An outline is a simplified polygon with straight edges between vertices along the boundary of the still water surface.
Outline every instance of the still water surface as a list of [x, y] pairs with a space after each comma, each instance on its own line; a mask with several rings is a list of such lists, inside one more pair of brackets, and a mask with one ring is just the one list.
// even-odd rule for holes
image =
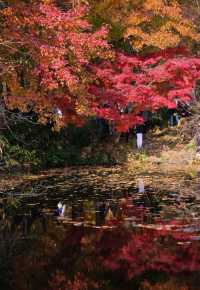
[[[73, 290], [88, 290], [101, 289], [132, 290], [136, 289], [149, 290], [200, 289], [200, 183], [198, 173], [195, 178], [178, 173], [178, 175], [170, 174], [164, 176], [158, 173], [153, 175], [131, 176], [127, 172], [122, 173], [118, 170], [112, 168], [99, 170], [88, 169], [79, 171], [75, 170], [66, 174], [52, 176], [36, 182], [31, 182], [9, 191], [1, 193], [0, 230], [0, 289], [34, 290], [38, 289]], [[57, 205], [60, 201], [66, 205], [65, 215], [61, 217], [56, 214]]]

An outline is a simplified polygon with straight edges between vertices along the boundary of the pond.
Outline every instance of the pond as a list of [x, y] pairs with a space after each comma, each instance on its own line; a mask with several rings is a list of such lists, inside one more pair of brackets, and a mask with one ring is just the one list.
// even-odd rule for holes
[[[96, 289], [109, 290], [131, 290], [135, 289], [148, 290], [200, 289], [200, 180], [198, 171], [194, 177], [180, 172], [176, 174], [156, 172], [140, 175], [130, 173], [123, 168], [115, 167], [111, 168], [88, 168], [72, 169], [62, 174], [56, 174], [36, 181], [26, 182], [15, 188], [1, 192], [0, 227], [0, 289], [35, 290], [53, 289], [58, 290], [91, 290]], [[64, 216], [58, 216], [57, 207], [59, 201], [66, 206]]]

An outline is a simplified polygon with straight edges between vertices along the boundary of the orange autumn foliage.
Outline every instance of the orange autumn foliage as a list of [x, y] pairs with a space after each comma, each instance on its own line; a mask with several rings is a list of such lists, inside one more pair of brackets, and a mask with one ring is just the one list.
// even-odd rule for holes
[[[39, 122], [45, 123], [53, 119], [57, 129], [67, 123], [73, 123], [80, 125], [87, 116], [92, 114], [88, 104], [94, 100], [87, 94], [87, 87], [91, 80], [87, 67], [96, 58], [109, 58], [111, 54], [110, 47], [107, 41], [107, 26], [95, 31], [86, 19], [87, 11], [87, 7], [83, 6], [79, 6], [75, 9], [63, 9], [53, 1], [42, 0], [25, 2], [12, 0], [7, 8], [7, 6], [0, 10], [0, 26], [2, 26], [1, 36], [4, 42], [8, 44], [4, 50], [0, 45], [0, 59], [4, 57], [4, 63], [0, 81], [5, 83], [6, 91], [4, 94], [4, 102], [9, 109], [18, 109], [22, 111], [28, 111], [33, 110], [38, 114]], [[9, 60], [11, 67], [9, 71], [5, 69]]]
[[[195, 41], [199, 40], [199, 36], [189, 20], [183, 21], [181, 6], [175, 1], [151, 0], [105, 0], [97, 5], [95, 0], [91, 0], [91, 10], [86, 6], [79, 6], [74, 9], [68, 9], [62, 5], [68, 1], [54, 0], [38, 0], [22, 1], [10, 0], [10, 6], [6, 7], [0, 11], [0, 29], [2, 25], [1, 37], [7, 45], [4, 50], [0, 48], [0, 56], [6, 60], [2, 70], [1, 81], [5, 83], [4, 102], [9, 109], [17, 109], [23, 111], [35, 111], [41, 123], [53, 121], [56, 130], [69, 123], [82, 125], [88, 117], [102, 118], [115, 123], [115, 128], [119, 131], [126, 131], [136, 125], [142, 123], [141, 113], [145, 110], [154, 112], [160, 108], [175, 108], [178, 100], [184, 102], [190, 101], [195, 83], [200, 75], [200, 59], [194, 57], [183, 47], [175, 47], [189, 39]], [[124, 27], [124, 36], [130, 40], [134, 48], [143, 52], [146, 47], [160, 48], [156, 53], [143, 55], [133, 54], [129, 56], [115, 49], [108, 40], [109, 30], [108, 25], [100, 25], [97, 30], [89, 20], [89, 14], [95, 11]], [[11, 67], [7, 71], [7, 61], [11, 62]], [[176, 49], [164, 49], [170, 46]]]
[[196, 42], [200, 40], [200, 36], [197, 32], [194, 23], [187, 19], [183, 13], [182, 6], [175, 0], [170, 1], [162, 0], [117, 0], [104, 0], [97, 3], [93, 1], [94, 9], [98, 15], [106, 21], [108, 21], [112, 24], [117, 24], [122, 26], [124, 32], [123, 36], [130, 39], [133, 47], [137, 50], [141, 50], [147, 47], [151, 47], [163, 49], [170, 47], [174, 47], [180, 44], [194, 41]]
[[175, 1], [171, 1], [171, 4], [166, 4], [166, 1], [160, 0], [145, 0], [141, 6], [142, 7], [135, 8], [130, 14], [128, 18], [128, 23], [126, 33], [126, 37], [133, 36], [133, 44], [137, 49], [141, 49], [146, 45], [156, 47], [163, 49], [167, 47], [175, 46], [179, 45], [184, 38], [192, 40], [199, 41], [200, 37], [196, 32], [193, 24], [188, 20], [184, 19], [182, 13], [181, 6]]

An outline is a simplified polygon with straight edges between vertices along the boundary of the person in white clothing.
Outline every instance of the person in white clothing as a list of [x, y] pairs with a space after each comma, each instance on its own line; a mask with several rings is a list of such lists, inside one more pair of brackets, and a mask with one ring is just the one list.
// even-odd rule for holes
[[137, 138], [137, 148], [140, 149], [142, 148], [143, 142], [143, 133], [138, 133], [136, 134]]
[[136, 127], [136, 144], [138, 149], [141, 149], [143, 146], [143, 135], [144, 127], [143, 125], [139, 125], [137, 126]]

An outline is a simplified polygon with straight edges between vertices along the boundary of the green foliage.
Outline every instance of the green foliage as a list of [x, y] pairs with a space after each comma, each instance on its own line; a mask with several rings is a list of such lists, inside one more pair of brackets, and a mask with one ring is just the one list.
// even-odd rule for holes
[[59, 146], [56, 148], [52, 146], [42, 157], [44, 163], [46, 167], [50, 168], [53, 167], [63, 167], [67, 165], [77, 165], [79, 160], [80, 153], [77, 147], [75, 146], [68, 146], [65, 148]]
[[6, 136], [0, 135], [0, 146], [2, 149], [6, 146], [8, 145], [8, 140], [4, 137]]
[[20, 145], [15, 145], [13, 146], [9, 146], [7, 152], [8, 156], [18, 161], [22, 164], [26, 163], [27, 162], [31, 162], [36, 158], [35, 154], [37, 153], [33, 150], [34, 151], [30, 151], [19, 146]]
[[100, 126], [96, 120], [91, 119], [85, 126], [78, 128], [71, 125], [63, 129], [59, 132], [54, 132], [51, 125], [40, 125], [22, 120], [17, 122], [13, 122], [10, 130], [5, 131], [3, 136], [2, 134], [0, 138], [0, 145], [3, 149], [3, 159], [1, 162], [6, 170], [11, 171], [25, 170], [34, 171], [42, 169], [78, 165], [107, 165], [116, 163], [115, 158], [111, 157], [110, 152], [100, 146], [101, 142], [108, 136], [108, 129], [104, 123], [104, 126]]
[[95, 155], [90, 156], [86, 156], [88, 157], [82, 159], [81, 161], [83, 165], [110, 165], [115, 163], [117, 161], [108, 153], [110, 152], [103, 151], [99, 151], [94, 154]]
[[33, 171], [39, 169], [40, 167], [40, 161], [35, 150], [30, 150], [26, 149], [19, 145], [12, 145], [7, 142], [9, 141], [7, 141], [5, 146], [4, 147], [3, 160], [2, 160], [4, 165], [7, 170], [24, 169], [28, 169]]

